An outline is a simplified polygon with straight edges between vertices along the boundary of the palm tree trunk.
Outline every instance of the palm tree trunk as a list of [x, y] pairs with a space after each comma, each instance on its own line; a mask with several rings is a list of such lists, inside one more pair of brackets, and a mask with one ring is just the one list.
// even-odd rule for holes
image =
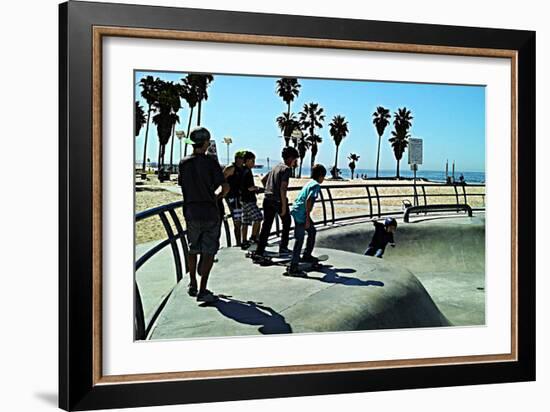
[[354, 168], [351, 168], [351, 180], [355, 179], [354, 178]]
[[311, 162], [310, 173], [312, 172], [314, 164], [315, 164], [315, 160], [317, 152], [316, 145], [316, 143], [314, 142], [312, 143], [311, 154]]
[[[187, 129], [187, 133], [186, 138], [189, 138], [190, 129], [193, 115], [194, 107], [194, 105], [191, 109], [189, 117], [188, 125]], [[188, 143], [185, 143], [184, 152], [184, 156], [187, 156], [187, 149]]]
[[379, 140], [378, 145], [377, 156], [376, 173], [376, 177], [378, 180], [379, 176], [379, 165], [380, 149], [381, 139], [381, 135], [379, 135]]
[[161, 174], [161, 157], [162, 147], [159, 142], [158, 158], [157, 163], [157, 177], [160, 182]]
[[300, 158], [300, 162], [299, 171], [298, 178], [302, 178], [301, 177], [302, 170], [303, 158]]
[[175, 123], [174, 124], [172, 130], [171, 142], [170, 161], [170, 172], [172, 172], [173, 166], [173, 155], [174, 145]]
[[334, 168], [335, 166], [334, 172], [335, 170], [335, 176], [337, 173], [337, 167], [338, 157], [339, 145], [336, 145], [336, 153], [335, 160], [335, 164]]
[[[289, 147], [290, 143], [290, 136], [284, 136], [285, 142], [285, 147]], [[290, 102], [288, 102], [287, 105], [288, 105], [287, 114], [287, 119], [290, 119]], [[285, 130], [286, 132], [286, 128], [285, 126]], [[283, 134], [285, 133], [284, 131]]]
[[199, 100], [198, 103], [198, 113], [197, 126], [200, 126], [201, 122], [201, 114], [202, 100]]
[[148, 108], [147, 123], [146, 132], [145, 136], [144, 149], [143, 159], [142, 170], [145, 174], [146, 170], [147, 146], [148, 139], [149, 123], [151, 110], [151, 106], [150, 104]]
[[399, 179], [400, 179], [400, 160], [397, 160], [397, 169], [396, 178]]

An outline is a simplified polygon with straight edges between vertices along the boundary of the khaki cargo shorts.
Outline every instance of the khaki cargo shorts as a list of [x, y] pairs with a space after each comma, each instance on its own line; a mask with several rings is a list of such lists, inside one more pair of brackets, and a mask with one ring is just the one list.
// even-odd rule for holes
[[207, 221], [194, 220], [186, 221], [187, 227], [187, 237], [189, 248], [189, 254], [201, 254], [216, 255], [220, 244], [221, 223], [219, 218]]

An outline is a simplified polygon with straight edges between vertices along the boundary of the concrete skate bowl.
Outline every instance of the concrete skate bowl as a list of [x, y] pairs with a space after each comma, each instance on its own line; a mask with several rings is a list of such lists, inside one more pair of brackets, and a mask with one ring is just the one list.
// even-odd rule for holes
[[[389, 264], [396, 265], [410, 270], [420, 281], [439, 309], [452, 325], [485, 325], [485, 218], [482, 214], [473, 217], [429, 218], [413, 223], [400, 223], [395, 237], [396, 247], [387, 247], [383, 260]], [[363, 222], [329, 229], [318, 232], [316, 246], [335, 249], [362, 254], [367, 247], [374, 230], [372, 223]]]

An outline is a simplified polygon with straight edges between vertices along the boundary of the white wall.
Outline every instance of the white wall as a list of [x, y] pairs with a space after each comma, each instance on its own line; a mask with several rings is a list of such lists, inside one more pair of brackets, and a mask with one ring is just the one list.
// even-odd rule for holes
[[[41, 411], [55, 408], [57, 387], [57, 49], [57, 0], [27, 1], [4, 3], [0, 17], [2, 48], [2, 63], [0, 69], [1, 157], [0, 240], [2, 249], [0, 295], [2, 340], [0, 353], [1, 409], [11, 411]], [[537, 65], [538, 163], [539, 177], [543, 172], [543, 157], [550, 149], [549, 139], [543, 135], [542, 121], [549, 108], [542, 91], [548, 91], [550, 34], [543, 2], [530, 0], [490, 2], [463, 0], [459, 2], [394, 0], [390, 2], [327, 1], [301, 0], [281, 0], [270, 2], [232, 0], [150, 1], [136, 3], [250, 11], [476, 26], [537, 30]], [[545, 202], [549, 197], [541, 192], [549, 186], [538, 178], [538, 209], [541, 213], [537, 230], [538, 332], [538, 382], [529, 383], [301, 398], [168, 407], [162, 410], [203, 411], [254, 411], [258, 410], [273, 411], [302, 409], [337, 410], [347, 409], [447, 411], [479, 410], [489, 408], [501, 411], [518, 411], [529, 405], [529, 410], [544, 410], [548, 402], [544, 391], [550, 384], [548, 347], [550, 306], [544, 292], [549, 286], [547, 265], [543, 261], [543, 252], [549, 245], [545, 233], [549, 228], [548, 221], [543, 222]], [[31, 166], [28, 170], [17, 171], [21, 160]], [[28, 238], [34, 225], [37, 229], [36, 238]], [[32, 249], [24, 245], [30, 239]]]

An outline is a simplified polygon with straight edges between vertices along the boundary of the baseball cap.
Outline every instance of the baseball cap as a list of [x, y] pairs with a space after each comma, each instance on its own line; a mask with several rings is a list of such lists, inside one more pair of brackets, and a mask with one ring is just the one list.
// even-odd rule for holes
[[189, 137], [184, 140], [185, 143], [194, 145], [195, 144], [200, 144], [205, 142], [206, 141], [210, 140], [211, 136], [209, 130], [204, 127], [196, 127], [190, 132]]

